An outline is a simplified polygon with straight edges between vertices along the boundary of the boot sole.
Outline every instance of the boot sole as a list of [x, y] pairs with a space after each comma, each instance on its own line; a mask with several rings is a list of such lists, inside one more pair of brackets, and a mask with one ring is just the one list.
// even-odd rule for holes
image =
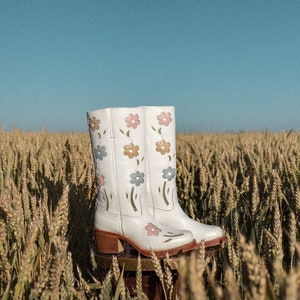
[[187, 244], [174, 248], [167, 250], [163, 250], [153, 251], [141, 248], [134, 242], [130, 239], [124, 236], [114, 233], [112, 233], [96, 229], [94, 229], [95, 240], [96, 248], [96, 252], [100, 254], [119, 254], [125, 251], [124, 243], [128, 243], [130, 245], [136, 250], [143, 255], [147, 257], [151, 257], [152, 252], [159, 258], [165, 258], [167, 254], [170, 256], [172, 256], [190, 251], [199, 249], [199, 246], [195, 240]]
[[222, 236], [222, 237], [207, 241], [204, 242], [204, 245], [206, 249], [209, 248], [223, 245], [226, 241], [227, 240], [225, 235]]

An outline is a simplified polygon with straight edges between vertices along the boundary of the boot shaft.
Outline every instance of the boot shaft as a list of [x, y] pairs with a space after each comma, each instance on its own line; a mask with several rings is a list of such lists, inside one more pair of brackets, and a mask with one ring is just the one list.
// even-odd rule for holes
[[155, 107], [146, 107], [146, 142], [148, 166], [148, 174], [147, 189], [149, 196], [149, 209], [155, 213], [155, 208], [159, 207], [160, 209], [167, 210], [172, 210], [174, 206], [174, 201], [177, 201], [176, 184], [176, 135], [175, 112], [175, 108], [172, 106], [165, 107], [161, 106]]
[[87, 113], [96, 177], [98, 192], [98, 206], [103, 210], [117, 214], [121, 211], [122, 215], [136, 216], [137, 218], [141, 213], [141, 198], [146, 196], [145, 175], [146, 174], [144, 152], [145, 154], [145, 111], [141, 108], [105, 108], [107, 109], [98, 110]]

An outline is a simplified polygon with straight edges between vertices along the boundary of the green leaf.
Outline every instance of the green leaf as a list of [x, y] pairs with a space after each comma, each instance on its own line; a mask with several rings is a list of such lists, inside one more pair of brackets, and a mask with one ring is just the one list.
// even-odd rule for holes
[[169, 235], [165, 234], [162, 236], [169, 237], [176, 237], [184, 235], [182, 234], [184, 233], [181, 233], [177, 234], [171, 234]]

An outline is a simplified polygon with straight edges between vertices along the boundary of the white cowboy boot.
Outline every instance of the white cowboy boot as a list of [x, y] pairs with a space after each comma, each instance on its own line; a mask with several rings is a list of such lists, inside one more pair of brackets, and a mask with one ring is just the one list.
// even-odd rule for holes
[[146, 179], [147, 174], [145, 156], [145, 110], [141, 108], [108, 108], [87, 113], [90, 136], [95, 167], [98, 191], [97, 204], [95, 215], [94, 228], [96, 247], [97, 253], [112, 254], [124, 252], [124, 241], [129, 244], [143, 255], [150, 256], [152, 251], [159, 257], [165, 257], [167, 253], [172, 255], [199, 248], [191, 232], [187, 230], [181, 230], [160, 224], [150, 213], [147, 206]]
[[172, 225], [179, 229], [187, 229], [192, 232], [197, 243], [204, 242], [206, 248], [219, 245], [226, 240], [223, 230], [217, 226], [203, 224], [192, 219], [185, 214], [178, 203], [176, 187], [176, 145], [175, 112], [174, 107], [145, 107], [146, 113], [146, 140], [148, 167], [149, 175], [147, 176], [149, 209], [155, 220], [167, 226]]

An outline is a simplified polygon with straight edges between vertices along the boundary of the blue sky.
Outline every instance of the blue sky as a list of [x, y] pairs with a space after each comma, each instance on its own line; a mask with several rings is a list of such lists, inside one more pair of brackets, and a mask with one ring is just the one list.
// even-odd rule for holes
[[130, 1], [74, 0], [24, 1], [0, 0], [0, 125], [10, 131], [14, 126], [23, 130], [39, 131], [43, 128], [50, 131], [87, 131], [86, 111], [113, 106], [170, 105], [176, 106], [177, 131], [223, 132], [265, 130], [275, 131], [286, 130], [300, 130], [300, 1], [216, 1], [192, 0], [172, 1], [142, 0]]

